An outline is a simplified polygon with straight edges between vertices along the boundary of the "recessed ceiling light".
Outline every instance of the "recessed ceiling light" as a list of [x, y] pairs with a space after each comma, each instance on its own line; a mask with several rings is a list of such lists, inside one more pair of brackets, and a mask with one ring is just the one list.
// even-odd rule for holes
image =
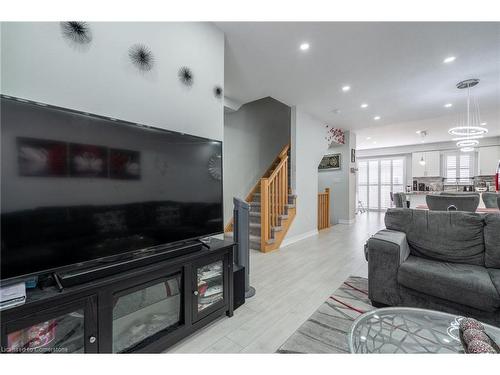
[[421, 143], [425, 143], [425, 141], [423, 140], [421, 140]]
[[448, 56], [450, 57], [446, 57], [443, 61], [443, 63], [450, 63], [454, 61], [455, 61], [456, 57], [454, 56]]
[[373, 141], [373, 144], [377, 144], [377, 141]]
[[482, 126], [486, 126], [487, 124], [487, 122], [483, 122], [479, 124]]
[[370, 140], [372, 138], [370, 137], [366, 137], [366, 140]]
[[310, 47], [309, 43], [305, 42], [301, 44], [300, 45], [300, 50], [305, 51], [309, 49]]
[[417, 130], [416, 133], [416, 134], [420, 134], [421, 132], [421, 130]]
[[376, 116], [375, 115], [374, 120], [379, 120], [382, 118], [380, 116]]
[[360, 105], [361, 109], [362, 107], [363, 109], [368, 107], [368, 104], [364, 103]]
[[351, 88], [349, 85], [346, 85], [342, 87], [342, 91], [345, 92], [349, 91]]
[[453, 106], [453, 104], [451, 103], [446, 103], [444, 106], [445, 108], [449, 108]]

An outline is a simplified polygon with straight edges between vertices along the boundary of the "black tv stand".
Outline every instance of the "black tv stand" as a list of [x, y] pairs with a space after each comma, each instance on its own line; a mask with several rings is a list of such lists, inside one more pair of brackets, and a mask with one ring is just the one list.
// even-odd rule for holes
[[102, 277], [101, 269], [84, 275], [101, 275], [90, 282], [59, 288], [53, 279], [62, 275], [48, 275], [49, 279], [39, 283], [40, 288], [27, 289], [25, 304], [0, 311], [0, 346], [3, 352], [92, 353], [132, 352], [139, 353], [161, 352], [182, 339], [224, 315], [233, 316], [233, 242], [211, 239], [209, 250], [196, 241], [201, 250], [159, 261], [154, 255], [141, 258], [153, 262], [139, 267], [134, 263], [125, 263], [127, 270]]
[[199, 251], [204, 244], [199, 241], [189, 241], [169, 246], [159, 246], [147, 249], [136, 251], [114, 259], [104, 259], [91, 267], [79, 268], [72, 270], [54, 273], [54, 280], [59, 288], [63, 288], [86, 283], [91, 281], [150, 264]]

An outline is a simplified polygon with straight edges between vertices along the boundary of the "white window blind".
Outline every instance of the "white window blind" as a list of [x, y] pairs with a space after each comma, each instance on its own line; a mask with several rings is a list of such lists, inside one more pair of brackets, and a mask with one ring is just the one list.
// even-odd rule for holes
[[470, 154], [461, 154], [460, 156], [459, 171], [459, 176], [460, 180], [458, 180], [462, 183], [469, 183], [472, 176], [471, 165], [471, 159], [472, 159]]
[[472, 154], [466, 154], [458, 152], [453, 152], [445, 155], [445, 176], [447, 184], [466, 184], [470, 183], [473, 176], [473, 171], [472, 167], [473, 163], [473, 159]]
[[393, 205], [390, 196], [391, 192], [404, 192], [404, 167], [405, 163], [404, 158], [395, 158], [393, 159], [381, 159], [359, 160], [358, 165], [357, 191], [358, 199], [366, 207], [372, 210], [380, 210], [388, 208]]

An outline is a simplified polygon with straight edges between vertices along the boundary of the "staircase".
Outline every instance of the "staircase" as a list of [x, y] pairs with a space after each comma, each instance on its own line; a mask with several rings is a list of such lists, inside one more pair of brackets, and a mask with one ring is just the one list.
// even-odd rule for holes
[[[272, 251], [279, 248], [296, 214], [296, 196], [290, 193], [290, 165], [289, 160], [290, 146], [286, 145], [263, 176], [257, 183], [247, 197], [246, 200], [250, 205], [250, 248], [264, 252]], [[232, 220], [226, 227], [225, 235], [232, 238]]]

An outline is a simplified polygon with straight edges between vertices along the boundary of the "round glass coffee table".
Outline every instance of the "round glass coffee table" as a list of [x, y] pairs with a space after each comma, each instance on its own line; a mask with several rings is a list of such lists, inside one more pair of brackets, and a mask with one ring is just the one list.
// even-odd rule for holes
[[[358, 317], [353, 323], [348, 336], [348, 342], [351, 353], [464, 353], [459, 337], [459, 323], [462, 317], [437, 311], [402, 307], [390, 307], [373, 310]], [[500, 344], [500, 328], [484, 324], [486, 333], [496, 342]]]

